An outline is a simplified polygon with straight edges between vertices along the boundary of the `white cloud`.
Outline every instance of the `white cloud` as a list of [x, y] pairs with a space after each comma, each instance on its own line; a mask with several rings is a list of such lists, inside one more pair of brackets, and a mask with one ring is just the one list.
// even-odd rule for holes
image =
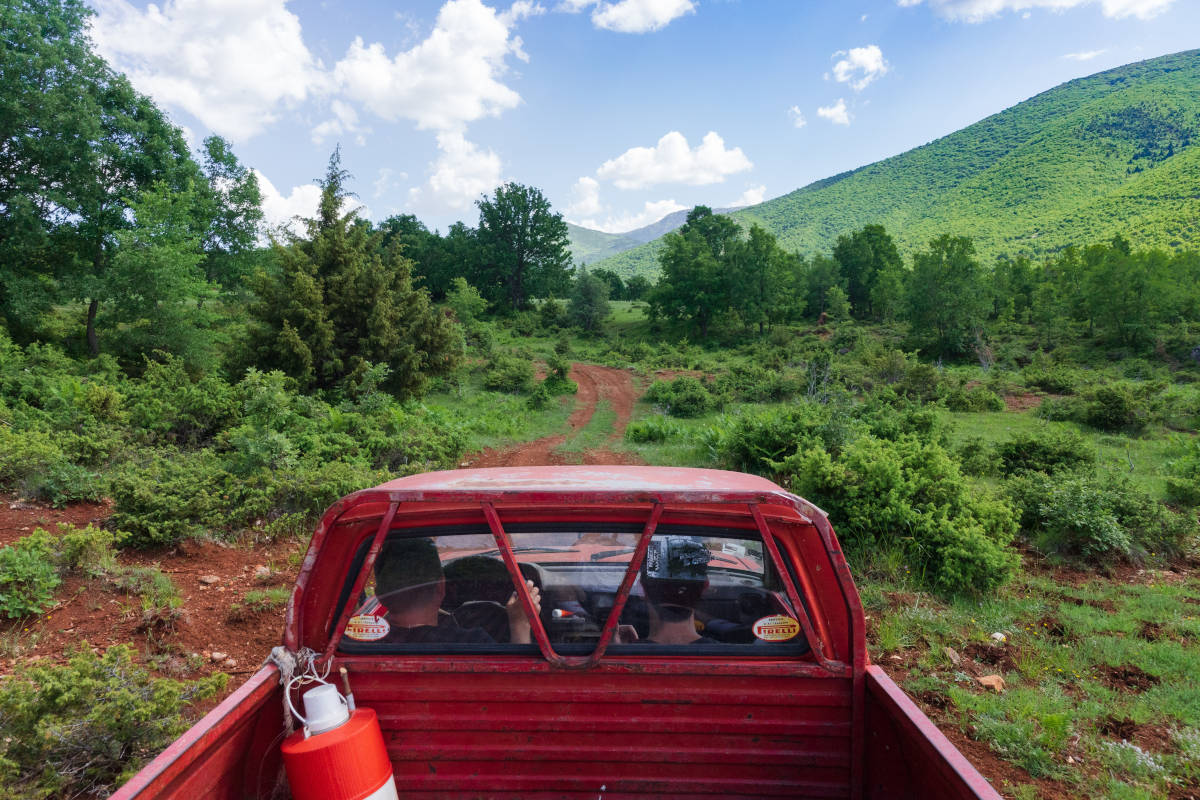
[[417, 46], [389, 57], [382, 43], [365, 44], [360, 36], [351, 44], [344, 58], [336, 64], [334, 75], [346, 94], [385, 120], [411, 119], [421, 128], [440, 131], [461, 130], [466, 123], [516, 107], [520, 101], [518, 93], [500, 81], [507, 69], [506, 60], [510, 54], [526, 60], [519, 37], [510, 37], [510, 29], [517, 19], [536, 13], [542, 7], [518, 2], [507, 12], [499, 13], [476, 0], [451, 0], [441, 8], [431, 35]]
[[641, 212], [624, 213], [618, 216], [610, 216], [602, 222], [595, 219], [586, 219], [575, 223], [584, 227], [608, 233], [623, 233], [637, 229], [658, 221], [669, 214], [689, 208], [690, 207], [675, 202], [673, 198], [660, 201], [646, 201]]
[[[929, 0], [929, 6], [941, 17], [954, 21], [981, 22], [1009, 11], [1018, 12], [1030, 9], [1047, 9], [1055, 11], [1062, 11], [1081, 6], [1098, 4], [1106, 17], [1119, 19], [1132, 16], [1141, 19], [1148, 19], [1168, 9], [1176, 0]], [[897, 0], [897, 4], [903, 7], [919, 5], [923, 0]]]
[[801, 110], [798, 106], [793, 105], [788, 111], [788, 115], [792, 120], [794, 127], [799, 128], [803, 128], [807, 123], [807, 121]]
[[291, 107], [324, 89], [327, 77], [302, 40], [300, 21], [285, 8], [286, 0], [172, 0], [140, 10], [124, 0], [93, 0], [98, 13], [92, 22], [92, 36], [101, 55], [129, 76], [134, 85], [166, 107], [186, 110], [214, 132], [241, 142], [261, 132], [278, 118], [281, 109]]
[[410, 203], [433, 207], [443, 210], [461, 211], [469, 209], [480, 196], [491, 192], [503, 183], [501, 158], [492, 150], [482, 150], [457, 131], [445, 131], [437, 134], [437, 143], [441, 153], [437, 160], [430, 165], [432, 172], [425, 186], [410, 190]]
[[1092, 59], [1107, 52], [1105, 49], [1096, 50], [1064, 54], [1062, 57], [1063, 59], [1079, 61], [1087, 61]]
[[747, 188], [740, 197], [728, 205], [731, 207], [740, 207], [757, 205], [763, 202], [765, 196], [766, 188], [764, 184]]
[[[599, 3], [591, 16], [592, 23], [598, 28], [625, 33], [645, 33], [659, 30], [677, 18], [695, 11], [695, 3], [691, 0], [621, 0], [615, 3], [605, 2]], [[588, 5], [577, 0], [568, 0], [561, 6], [566, 6], [565, 10], [577, 11]]]
[[655, 147], [634, 147], [614, 159], [605, 162], [596, 172], [599, 178], [613, 181], [617, 187], [624, 189], [636, 189], [663, 183], [681, 183], [691, 185], [703, 185], [722, 182], [728, 175], [751, 169], [753, 165], [739, 148], [726, 149], [723, 139], [715, 132], [708, 132], [696, 148], [690, 148], [685, 137], [676, 130], [662, 136]]
[[843, 56], [833, 67], [833, 76], [837, 82], [848, 83], [853, 90], [861, 91], [872, 82], [888, 72], [889, 66], [885, 60], [879, 47], [874, 44], [834, 53], [833, 57]]
[[322, 145], [327, 138], [338, 138], [344, 135], [355, 134], [355, 141], [361, 145], [365, 144], [364, 131], [358, 126], [358, 116], [354, 108], [342, 101], [334, 99], [331, 104], [331, 109], [333, 117], [317, 125], [311, 132], [312, 142], [317, 145]]
[[373, 189], [372, 197], [378, 199], [392, 189], [398, 186], [400, 182], [408, 179], [408, 174], [402, 171], [397, 173], [395, 170], [389, 167], [382, 167], [379, 171], [376, 180], [372, 183]]
[[321, 189], [315, 184], [296, 186], [291, 189], [288, 195], [284, 196], [266, 176], [258, 170], [254, 170], [263, 199], [262, 206], [266, 224], [272, 228], [283, 227], [297, 234], [303, 233], [305, 227], [296, 217], [311, 218], [316, 214], [320, 199]]
[[834, 105], [826, 107], [818, 107], [817, 112], [818, 116], [827, 119], [835, 124], [844, 125], [850, 125], [851, 117], [848, 112], [843, 98], [839, 98]]
[[573, 218], [591, 217], [600, 214], [603, 209], [599, 194], [599, 183], [593, 178], [585, 176], [579, 179], [572, 188], [571, 193], [572, 202], [566, 209], [566, 215]]

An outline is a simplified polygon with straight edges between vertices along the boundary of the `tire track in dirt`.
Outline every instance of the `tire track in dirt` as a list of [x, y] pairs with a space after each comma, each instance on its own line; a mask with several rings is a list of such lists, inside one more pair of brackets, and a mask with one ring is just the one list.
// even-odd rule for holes
[[[465, 458], [460, 466], [475, 468], [513, 466], [565, 465], [580, 462], [569, 454], [560, 453], [555, 450], [589, 423], [601, 399], [608, 402], [617, 416], [607, 442], [619, 442], [631, 417], [637, 397], [631, 374], [623, 370], [591, 364], [573, 363], [569, 377], [576, 382], [579, 388], [575, 396], [575, 408], [567, 422], [568, 432], [500, 449], [489, 449]], [[581, 463], [591, 465], [614, 464], [640, 464], [645, 463], [633, 454], [616, 451], [605, 447], [591, 449], [581, 454]]]

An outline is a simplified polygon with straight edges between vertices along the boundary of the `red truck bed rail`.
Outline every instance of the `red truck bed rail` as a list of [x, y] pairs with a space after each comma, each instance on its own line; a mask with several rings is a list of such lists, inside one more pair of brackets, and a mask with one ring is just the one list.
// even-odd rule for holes
[[[879, 668], [868, 665], [863, 610], [840, 547], [823, 511], [761, 478], [717, 471], [658, 468], [558, 467], [433, 473], [405, 478], [348, 496], [328, 510], [312, 540], [288, 610], [284, 641], [289, 650], [314, 649], [325, 663], [349, 669], [359, 704], [377, 710], [402, 797], [647, 797], [651, 796], [908, 798], [999, 798], [994, 790]], [[805, 658], [642, 654], [609, 648], [655, 531], [684, 524], [735, 527], [759, 537], [812, 651]], [[528, 616], [539, 656], [343, 652], [340, 639], [370, 573], [388, 532], [436, 525], [488, 530]], [[585, 655], [559, 653], [533, 608], [508, 527], [580, 519], [617, 520], [639, 532], [594, 650]], [[276, 735], [282, 730], [281, 693], [268, 668], [226, 701], [115, 795], [122, 800], [166, 797], [265, 798], [278, 764]], [[196, 793], [205, 772], [214, 780], [211, 791]]]

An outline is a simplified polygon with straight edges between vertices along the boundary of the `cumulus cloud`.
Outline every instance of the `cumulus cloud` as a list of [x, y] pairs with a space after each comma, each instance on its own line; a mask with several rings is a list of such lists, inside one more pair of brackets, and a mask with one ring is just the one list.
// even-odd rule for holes
[[608, 233], [623, 233], [637, 229], [658, 221], [670, 214], [690, 207], [676, 203], [673, 198], [659, 201], [645, 201], [642, 211], [624, 213], [617, 216], [609, 216], [603, 221], [592, 219], [585, 219], [575, 223], [584, 227]]
[[616, 158], [605, 162], [596, 172], [599, 178], [612, 181], [617, 187], [624, 189], [636, 189], [664, 183], [681, 183], [691, 185], [704, 185], [722, 182], [729, 175], [751, 169], [753, 165], [740, 148], [726, 149], [723, 139], [715, 132], [708, 132], [697, 147], [691, 148], [683, 135], [675, 130], [662, 136], [654, 147], [633, 147]]
[[793, 105], [789, 110], [788, 114], [795, 128], [802, 128], [807, 124], [807, 120], [801, 110], [798, 106]]
[[766, 189], [765, 185], [758, 185], [747, 188], [740, 197], [728, 205], [731, 207], [740, 207], [757, 205], [763, 202], [765, 195]]
[[[1099, 5], [1105, 17], [1118, 19], [1132, 16], [1141, 19], [1148, 19], [1168, 9], [1176, 0], [929, 0], [929, 6], [940, 16], [953, 21], [981, 22], [1010, 11], [1019, 12], [1031, 9], [1048, 9], [1058, 11], [1089, 5]], [[897, 4], [904, 7], [919, 5], [923, 0], [897, 0]]]
[[311, 132], [312, 142], [317, 145], [322, 145], [327, 138], [339, 138], [345, 135], [354, 134], [356, 143], [360, 145], [365, 144], [364, 132], [359, 126], [357, 113], [354, 108], [339, 99], [331, 102], [331, 110], [333, 117], [317, 125]]
[[255, 136], [278, 118], [281, 109], [291, 107], [320, 92], [326, 84], [326, 73], [304, 44], [299, 19], [285, 8], [286, 0], [172, 0], [140, 10], [124, 0], [94, 0], [96, 11], [91, 33], [100, 54], [129, 77], [135, 86], [163, 105], [192, 114], [214, 132], [241, 142]]
[[273, 228], [284, 228], [298, 235], [304, 233], [304, 227], [298, 218], [310, 218], [314, 216], [318, 207], [321, 190], [314, 184], [294, 186], [285, 197], [261, 171], [254, 170], [262, 196], [262, 208], [267, 226]]
[[625, 33], [645, 33], [659, 30], [675, 19], [688, 13], [693, 13], [695, 9], [694, 0], [621, 0], [615, 3], [602, 2], [598, 4], [591, 16], [593, 24], [598, 28]]
[[429, 37], [411, 49], [389, 56], [381, 43], [365, 44], [359, 36], [334, 68], [334, 76], [345, 94], [385, 120], [410, 119], [420, 128], [442, 131], [461, 130], [465, 124], [518, 106], [520, 95], [502, 82], [508, 55], [524, 57], [519, 37], [509, 36], [514, 21], [537, 11], [535, 6], [519, 3], [507, 12], [499, 13], [476, 0], [451, 0], [442, 7]]
[[842, 57], [833, 66], [833, 75], [836, 81], [849, 84], [853, 90], [860, 91], [867, 87], [870, 83], [888, 72], [889, 68], [879, 47], [872, 44], [864, 47], [852, 48], [847, 51], [839, 51], [833, 54], [834, 58]]
[[571, 219], [589, 217], [600, 214], [603, 209], [600, 199], [599, 184], [594, 178], [584, 176], [579, 179], [571, 189], [571, 203], [566, 210], [566, 215]]
[[1107, 52], [1105, 49], [1096, 50], [1064, 54], [1062, 57], [1063, 59], [1079, 61], [1087, 61], [1092, 59]]
[[502, 183], [502, 165], [500, 157], [490, 149], [482, 149], [454, 130], [437, 134], [437, 143], [441, 154], [431, 165], [431, 174], [425, 186], [410, 190], [410, 203], [443, 210], [462, 211], [469, 209], [481, 195], [489, 193]]
[[819, 107], [817, 111], [817, 115], [835, 124], [844, 125], [850, 125], [851, 117], [847, 110], [845, 102], [843, 98], [839, 98], [834, 105], [826, 107]]
[[383, 167], [379, 169], [377, 179], [372, 183], [373, 189], [372, 197], [378, 199], [395, 187], [402, 181], [407, 180], [408, 175], [405, 171], [397, 172], [393, 169], [389, 167]]

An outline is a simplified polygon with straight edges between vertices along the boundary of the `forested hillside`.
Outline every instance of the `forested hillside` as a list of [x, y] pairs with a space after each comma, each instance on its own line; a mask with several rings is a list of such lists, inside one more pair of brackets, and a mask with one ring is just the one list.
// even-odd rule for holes
[[[876, 222], [895, 232], [900, 251], [906, 256], [946, 230], [972, 237], [981, 256], [1042, 256], [1084, 239], [1102, 239], [1123, 231], [1135, 247], [1194, 247], [1200, 237], [1200, 50], [1192, 50], [1128, 65], [1069, 82], [929, 144], [819, 182], [732, 215], [747, 227], [755, 222], [776, 235], [782, 247], [808, 254], [829, 249], [839, 235]], [[597, 264], [622, 275], [657, 274], [660, 239]]]

